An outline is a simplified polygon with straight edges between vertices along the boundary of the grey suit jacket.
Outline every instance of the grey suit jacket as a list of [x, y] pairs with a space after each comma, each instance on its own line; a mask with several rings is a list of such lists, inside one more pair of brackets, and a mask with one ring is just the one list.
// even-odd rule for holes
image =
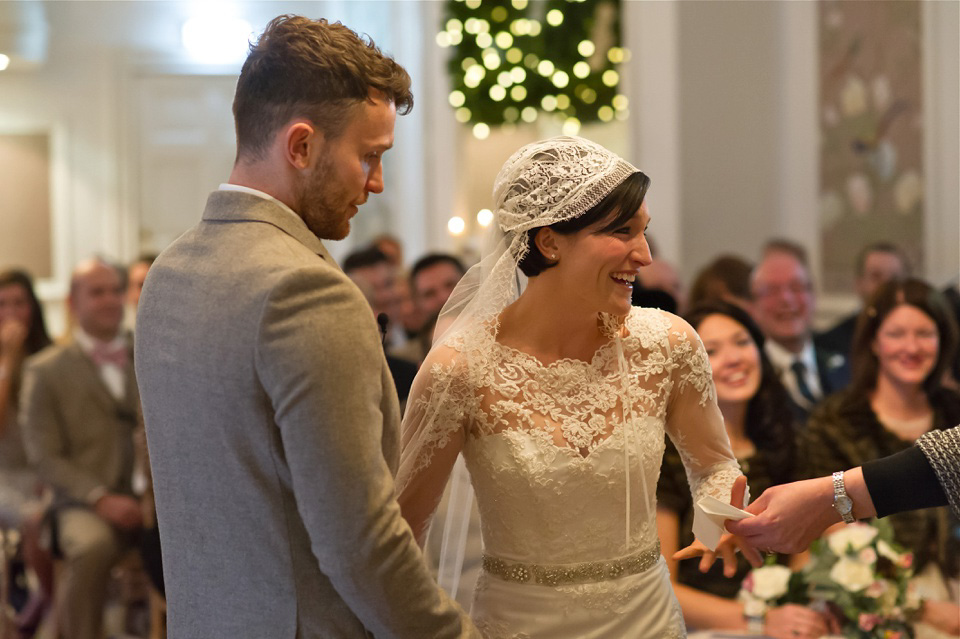
[[52, 485], [60, 502], [86, 503], [93, 490], [102, 488], [114, 493], [132, 494], [131, 484], [134, 459], [133, 433], [137, 425], [139, 397], [133, 366], [128, 364], [126, 371], [126, 392], [122, 402], [115, 399], [102, 381], [97, 367], [76, 343], [48, 347], [30, 358], [25, 365], [20, 405], [20, 423], [26, 452], [42, 479]]
[[359, 637], [363, 636], [426, 638], [473, 636], [474, 631], [463, 613], [437, 589], [395, 501], [393, 477], [398, 458], [398, 404], [372, 312], [358, 289], [338, 268], [319, 241], [302, 222], [272, 202], [246, 193], [219, 191], [210, 195], [202, 221], [163, 252], [149, 273], [140, 302], [137, 324], [137, 363], [162, 543], [171, 639], [255, 639]]

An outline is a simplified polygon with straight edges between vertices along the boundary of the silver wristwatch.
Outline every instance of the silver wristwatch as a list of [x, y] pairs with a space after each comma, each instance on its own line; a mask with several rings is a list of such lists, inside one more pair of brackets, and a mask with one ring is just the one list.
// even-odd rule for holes
[[833, 507], [841, 516], [844, 522], [848, 524], [854, 523], [855, 519], [852, 513], [853, 509], [853, 502], [847, 494], [845, 488], [842, 470], [832, 474], [833, 481], [834, 493]]

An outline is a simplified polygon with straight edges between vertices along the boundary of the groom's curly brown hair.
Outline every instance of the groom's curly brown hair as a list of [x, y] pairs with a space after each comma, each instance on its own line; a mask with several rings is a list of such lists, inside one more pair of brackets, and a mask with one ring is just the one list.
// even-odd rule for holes
[[276, 130], [297, 116], [309, 119], [329, 139], [334, 139], [343, 131], [354, 107], [370, 99], [371, 89], [376, 91], [395, 104], [398, 114], [407, 114], [413, 107], [410, 76], [405, 69], [381, 51], [368, 36], [362, 37], [339, 22], [330, 24], [326, 19], [312, 20], [301, 16], [282, 15], [273, 19], [256, 42], [251, 45], [249, 55], [241, 70], [233, 105], [239, 156], [260, 157]]

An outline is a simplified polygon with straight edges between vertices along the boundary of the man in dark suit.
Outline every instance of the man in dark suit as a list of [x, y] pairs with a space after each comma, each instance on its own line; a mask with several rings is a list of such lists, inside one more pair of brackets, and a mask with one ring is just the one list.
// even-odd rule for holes
[[435, 584], [395, 499], [393, 476], [399, 462], [399, 408], [374, 316], [359, 290], [332, 260], [321, 239], [343, 240], [359, 207], [384, 187], [381, 157], [393, 145], [395, 117], [413, 107], [408, 73], [344, 25], [280, 15], [265, 28], [240, 72], [234, 104], [239, 152], [228, 182], [210, 195], [201, 221], [161, 254], [146, 278], [137, 321], [137, 363], [153, 476], [168, 606], [168, 636], [172, 639], [357, 638], [376, 637], [452, 639], [478, 636], [468, 617]]
[[21, 404], [23, 437], [29, 457], [37, 467], [41, 478], [53, 487], [56, 497], [54, 508], [56, 543], [67, 567], [57, 584], [59, 627], [67, 639], [101, 639], [103, 609], [110, 571], [131, 543], [143, 520], [140, 502], [133, 496], [134, 430], [138, 424], [139, 398], [128, 336], [120, 331], [123, 314], [123, 289], [117, 268], [96, 259], [78, 264], [71, 281], [69, 305], [76, 323], [71, 343], [49, 347], [28, 360], [25, 370]]
[[773, 240], [767, 244], [762, 257], [751, 274], [752, 314], [766, 337], [765, 351], [791, 398], [798, 423], [802, 425], [813, 407], [825, 396], [842, 388], [849, 382], [849, 364], [842, 354], [827, 351], [815, 346], [812, 334], [812, 321], [815, 304], [814, 290], [808, 267], [805, 251], [794, 243], [784, 240]]

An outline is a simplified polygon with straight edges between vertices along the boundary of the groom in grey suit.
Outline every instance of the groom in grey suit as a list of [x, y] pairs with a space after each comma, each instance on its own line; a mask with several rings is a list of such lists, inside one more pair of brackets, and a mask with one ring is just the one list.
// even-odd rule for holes
[[228, 183], [210, 195], [201, 222], [164, 251], [148, 274], [138, 310], [137, 369], [152, 466], [168, 603], [168, 629], [171, 639], [221, 639], [399, 637], [423, 639], [479, 636], [464, 613], [435, 586], [395, 500], [393, 476], [398, 460], [398, 404], [372, 313], [358, 289], [334, 263], [320, 239], [343, 239], [359, 206], [383, 189], [381, 155], [392, 146], [395, 117], [413, 106], [408, 73], [343, 25], [283, 15], [269, 24], [242, 67], [234, 103], [239, 153]]

